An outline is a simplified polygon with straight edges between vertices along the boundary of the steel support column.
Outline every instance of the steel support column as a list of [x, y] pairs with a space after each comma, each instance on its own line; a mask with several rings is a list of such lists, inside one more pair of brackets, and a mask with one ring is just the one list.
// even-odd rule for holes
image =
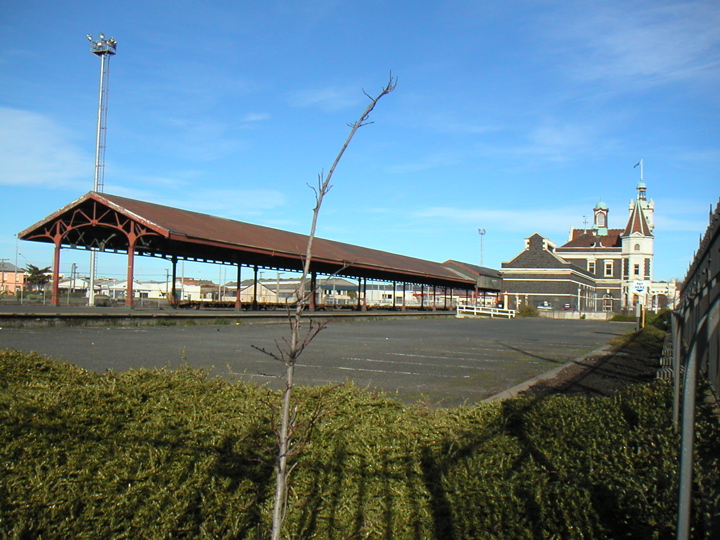
[[366, 311], [367, 309], [367, 278], [363, 278], [363, 294], [362, 296], [363, 300], [362, 307], [362, 311]]
[[258, 274], [258, 266], [254, 264], [253, 270], [254, 274], [253, 281], [253, 291], [252, 310], [258, 310], [257, 296]]
[[237, 269], [237, 282], [236, 293], [235, 306], [235, 310], [242, 310], [241, 293], [241, 271], [242, 265], [238, 262]]
[[134, 253], [136, 237], [134, 235], [128, 237], [129, 244], [128, 247], [127, 282], [125, 305], [128, 308], [133, 308], [134, 302]]
[[170, 306], [177, 309], [178, 304], [176, 284], [177, 278], [177, 263], [178, 261], [177, 256], [173, 255], [171, 259], [172, 263], [172, 275], [171, 296], [169, 300]]
[[309, 303], [309, 311], [315, 311], [317, 306], [316, 290], [317, 288], [317, 274], [312, 271], [310, 280]]
[[52, 292], [51, 297], [51, 305], [58, 306], [60, 301], [59, 292], [59, 280], [60, 256], [60, 252], [61, 248], [60, 239], [55, 240], [55, 246], [53, 264]]

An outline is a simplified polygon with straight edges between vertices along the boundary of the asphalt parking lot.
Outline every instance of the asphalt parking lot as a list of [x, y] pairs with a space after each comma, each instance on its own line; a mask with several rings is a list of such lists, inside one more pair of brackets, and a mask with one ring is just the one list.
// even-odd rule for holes
[[[360, 386], [384, 391], [406, 402], [421, 400], [451, 405], [482, 400], [597, 349], [614, 337], [633, 330], [628, 324], [601, 321], [526, 319], [384, 318], [331, 321], [300, 357], [296, 374], [297, 384], [312, 385], [351, 381]], [[257, 383], [278, 388], [282, 365], [253, 347], [273, 350], [289, 333], [287, 324], [263, 322], [164, 326], [17, 328], [0, 328], [0, 348], [33, 351], [75, 364], [88, 370], [121, 372], [133, 368], [175, 368], [183, 364], [209, 370], [212, 375], [227, 376], [232, 374]]]

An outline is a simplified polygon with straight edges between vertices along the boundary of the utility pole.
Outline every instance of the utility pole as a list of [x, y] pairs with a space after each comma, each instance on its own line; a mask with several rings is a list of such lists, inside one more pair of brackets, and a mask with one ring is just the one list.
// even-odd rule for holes
[[0, 292], [4, 292], [5, 290], [5, 277], [6, 269], [5, 265], [6, 261], [10, 260], [5, 258], [0, 258], [0, 271], [2, 274], [2, 281], [1, 285]]
[[15, 234], [16, 239], [15, 260], [15, 276], [14, 280], [15, 284], [14, 288], [15, 288], [14, 292], [17, 297], [18, 285], [18, 259], [19, 247], [18, 243], [19, 239], [19, 235]]
[[[104, 192], [104, 171], [106, 126], [108, 95], [109, 67], [110, 57], [116, 53], [117, 41], [113, 38], [106, 39], [104, 34], [100, 33], [97, 41], [88, 33], [87, 38], [91, 44], [91, 52], [99, 57], [101, 61], [96, 134], [96, 147], [93, 191]], [[91, 250], [88, 304], [94, 306], [96, 263], [96, 252]]]

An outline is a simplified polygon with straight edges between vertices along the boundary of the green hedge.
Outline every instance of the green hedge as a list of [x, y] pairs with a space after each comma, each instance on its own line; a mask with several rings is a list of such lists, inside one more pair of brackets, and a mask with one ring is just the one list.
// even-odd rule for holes
[[[334, 387], [297, 388], [301, 448], [293, 460], [286, 532], [288, 538], [476, 539], [481, 538], [672, 538], [676, 507], [676, 441], [669, 415], [670, 385], [659, 382], [630, 388], [610, 398], [528, 398], [448, 409], [404, 406], [386, 397], [346, 384]], [[273, 458], [277, 393], [241, 382], [212, 378], [192, 369], [140, 371], [99, 375], [38, 356], [0, 351], [0, 434], [3, 466], [0, 470], [0, 538], [266, 538], [274, 489]], [[698, 447], [705, 450], [704, 501], [717, 497], [717, 461], [712, 455], [719, 427], [701, 412]], [[703, 509], [697, 504], [698, 528]]]

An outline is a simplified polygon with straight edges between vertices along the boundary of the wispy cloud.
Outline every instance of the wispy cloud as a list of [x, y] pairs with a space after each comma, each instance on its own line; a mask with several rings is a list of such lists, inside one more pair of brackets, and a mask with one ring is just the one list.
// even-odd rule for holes
[[[614, 84], [632, 82], [638, 85], [651, 85], [671, 81], [709, 77], [716, 79], [720, 73], [720, 4], [712, 0], [674, 2], [623, 2], [614, 4], [591, 2], [585, 6], [552, 14], [559, 19], [545, 27], [561, 45], [559, 53], [568, 60], [569, 75], [587, 81], [602, 81]], [[572, 4], [577, 7], [586, 4]]]
[[245, 220], [251, 217], [255, 218], [264, 215], [269, 211], [285, 206], [287, 202], [287, 196], [282, 192], [275, 190], [203, 189], [185, 197], [176, 194], [163, 196], [163, 204], [232, 219]]
[[264, 113], [249, 113], [244, 116], [240, 118], [240, 122], [244, 124], [248, 124], [261, 122], [269, 119], [271, 115]]
[[[475, 145], [480, 154], [495, 158], [500, 156], [536, 160], [541, 159], [548, 162], [562, 162], [575, 160], [582, 156], [588, 156], [612, 150], [618, 146], [617, 141], [605, 132], [603, 127], [592, 122], [580, 124], [559, 119], [542, 119], [536, 123], [523, 126], [516, 126], [513, 132], [496, 138], [485, 139]], [[522, 127], [525, 131], [518, 131]]]
[[113, 169], [115, 172], [112, 176], [113, 179], [118, 178], [118, 182], [106, 178], [105, 187], [106, 192], [126, 197], [155, 202], [159, 192], [173, 192], [177, 190], [181, 190], [186, 191], [192, 189], [192, 184], [187, 180], [179, 177], [165, 176], [136, 175], [133, 171], [117, 171]]
[[702, 201], [686, 198], [688, 197], [674, 197], [670, 198], [660, 198], [655, 200], [657, 208], [663, 209], [655, 215], [655, 222], [656, 228], [664, 233], [669, 231], [680, 232], [690, 232], [699, 234], [705, 231], [709, 223], [709, 217], [714, 212], [715, 206], [715, 201]]
[[4, 107], [0, 107], [0, 185], [41, 185], [47, 187], [64, 187], [85, 184], [93, 174], [93, 157], [74, 144], [70, 134], [50, 118], [34, 112]]
[[479, 119], [463, 117], [455, 113], [446, 112], [440, 113], [430, 111], [420, 119], [416, 120], [422, 127], [442, 133], [450, 134], [471, 135], [480, 135], [495, 132], [502, 129], [500, 126], [487, 123]]
[[475, 226], [479, 223], [493, 223], [493, 229], [512, 232], [518, 232], [528, 235], [537, 230], [541, 229], [550, 233], [567, 230], [569, 225], [577, 221], [578, 216], [583, 214], [581, 209], [568, 207], [549, 210], [517, 209], [494, 209], [446, 207], [430, 207], [410, 213], [413, 218], [425, 220], [465, 224], [469, 226]]
[[159, 139], [152, 133], [144, 136], [165, 152], [172, 155], [178, 155], [185, 159], [203, 162], [208, 162], [246, 151], [250, 148], [250, 143], [236, 133], [236, 126], [204, 116], [196, 116], [192, 118], [188, 116], [166, 116], [159, 120], [159, 126], [166, 126], [164, 136]]
[[391, 165], [388, 169], [389, 173], [402, 174], [415, 173], [427, 170], [431, 170], [458, 164], [461, 160], [460, 153], [455, 151], [448, 151], [429, 154], [415, 161], [413, 161]]
[[291, 104], [301, 108], [318, 107], [328, 111], [335, 111], [355, 106], [359, 103], [362, 96], [358, 94], [357, 88], [351, 88], [326, 87], [322, 88], [308, 89], [296, 92], [290, 98]]

